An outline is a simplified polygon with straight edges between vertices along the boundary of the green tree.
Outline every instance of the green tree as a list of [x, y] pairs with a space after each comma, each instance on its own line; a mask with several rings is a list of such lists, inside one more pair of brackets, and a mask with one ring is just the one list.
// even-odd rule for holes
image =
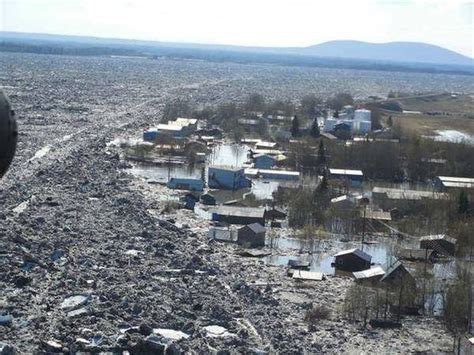
[[391, 115], [388, 117], [387, 123], [388, 127], [393, 127], [393, 119]]
[[335, 118], [339, 118], [339, 110], [336, 109], [333, 116]]
[[[322, 140], [321, 139], [319, 143], [318, 156], [318, 164], [319, 166], [323, 166], [326, 165], [327, 161], [326, 155], [325, 152], [324, 141]], [[325, 175], [324, 177], [326, 177]]]
[[245, 109], [248, 111], [264, 111], [265, 107], [265, 101], [264, 97], [260, 94], [256, 93], [251, 93], [253, 94], [250, 94], [245, 103]]
[[305, 115], [309, 117], [314, 117], [317, 113], [318, 112], [317, 107], [319, 105], [323, 102], [318, 98], [314, 95], [305, 95], [301, 100], [301, 112]]
[[300, 126], [298, 117], [295, 115], [292, 121], [291, 132], [292, 137], [299, 137], [300, 135]]
[[469, 214], [470, 209], [470, 205], [468, 197], [465, 191], [463, 190], [462, 189], [459, 195], [458, 206], [458, 214], [462, 215], [466, 215]]
[[444, 311], [444, 321], [448, 330], [452, 333], [455, 341], [457, 340], [458, 355], [460, 352], [460, 338], [468, 329], [470, 313], [469, 301], [470, 297], [469, 296], [471, 288], [468, 279], [469, 275], [460, 275], [448, 288], [445, 296], [446, 300]]
[[314, 138], [318, 138], [320, 135], [320, 130], [317, 118], [316, 117], [313, 121], [310, 132], [310, 135]]

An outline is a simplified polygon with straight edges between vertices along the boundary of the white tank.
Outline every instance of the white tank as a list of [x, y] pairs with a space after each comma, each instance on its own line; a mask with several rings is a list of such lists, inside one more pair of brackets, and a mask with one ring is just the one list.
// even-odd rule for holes
[[357, 121], [371, 121], [371, 111], [369, 110], [363, 109], [359, 109], [355, 111], [354, 115], [354, 119]]

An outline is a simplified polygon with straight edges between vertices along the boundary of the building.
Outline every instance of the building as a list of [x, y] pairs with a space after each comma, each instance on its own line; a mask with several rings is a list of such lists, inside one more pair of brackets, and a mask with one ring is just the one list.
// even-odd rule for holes
[[287, 180], [299, 180], [300, 176], [300, 173], [296, 171], [276, 170], [262, 169], [258, 169], [258, 171], [257, 175], [262, 178], [266, 179]]
[[219, 227], [211, 227], [209, 230], [208, 234], [208, 238], [212, 240], [215, 240], [225, 242], [235, 242], [237, 239], [237, 231], [234, 229], [225, 228]]
[[186, 132], [183, 126], [171, 124], [169, 123], [167, 124], [159, 124], [157, 127], [157, 134], [159, 135], [161, 134], [171, 136], [176, 138], [180, 138], [185, 137], [186, 133]]
[[414, 278], [408, 270], [404, 266], [396, 257], [388, 257], [387, 262], [383, 266], [385, 273], [380, 281], [391, 286], [396, 287], [402, 287], [407, 290], [412, 290], [416, 289], [416, 282]]
[[424, 262], [425, 261], [430, 262], [430, 263], [434, 261], [434, 251], [431, 249], [401, 249], [401, 250], [397, 252], [397, 257], [402, 260], [415, 261], [420, 261]]
[[360, 170], [339, 169], [335, 169], [331, 168], [330, 170], [329, 168], [330, 178], [332, 180], [339, 180], [346, 183], [349, 183], [351, 187], [359, 187], [362, 185], [363, 181], [363, 172]]
[[148, 130], [144, 131], [143, 136], [143, 140], [148, 142], [152, 142], [155, 141], [158, 135], [158, 132], [157, 128], [149, 128]]
[[171, 178], [167, 184], [168, 188], [175, 189], [183, 190], [196, 191], [202, 191], [204, 188], [204, 184], [202, 180], [201, 179], [183, 178]]
[[178, 118], [174, 121], [171, 121], [167, 123], [177, 125], [183, 127], [186, 132], [186, 135], [189, 135], [197, 131], [197, 124], [198, 120], [197, 119], [189, 118]]
[[237, 243], [240, 245], [247, 247], [261, 247], [265, 246], [265, 236], [266, 232], [265, 227], [258, 223], [253, 223], [243, 227], [238, 230], [238, 234]]
[[454, 256], [456, 249], [456, 239], [450, 237], [445, 234], [434, 235], [424, 236], [420, 238], [420, 249], [433, 249], [435, 256], [441, 255], [444, 256]]
[[437, 176], [433, 180], [434, 187], [438, 191], [446, 191], [458, 189], [474, 189], [474, 178], [458, 177]]
[[340, 270], [353, 272], [365, 270], [370, 268], [371, 264], [371, 256], [360, 250], [356, 248], [353, 249], [345, 250], [338, 253], [334, 255], [335, 260], [334, 265], [335, 268]]
[[237, 190], [241, 188], [247, 188], [251, 186], [251, 181], [245, 177], [245, 170], [242, 168], [225, 167], [221, 166], [208, 167], [208, 187], [215, 189], [222, 189]]
[[361, 271], [353, 272], [353, 276], [354, 276], [356, 282], [367, 286], [373, 286], [377, 284], [385, 274], [385, 272], [382, 267], [378, 266], [373, 268]]
[[358, 109], [354, 111], [354, 121], [362, 122], [363, 121], [371, 121], [371, 111], [366, 109]]
[[275, 157], [265, 154], [258, 154], [254, 156], [255, 164], [255, 168], [262, 169], [270, 169], [274, 167], [276, 163], [276, 161]]
[[352, 209], [355, 207], [355, 203], [352, 201], [348, 195], [343, 195], [338, 197], [331, 199], [331, 207], [338, 209]]
[[184, 205], [185, 209], [194, 210], [195, 205], [199, 200], [199, 196], [197, 196], [192, 193], [187, 193], [184, 197]]
[[226, 223], [231, 224], [238, 224], [245, 225], [254, 223], [258, 223], [264, 226], [265, 224], [265, 209], [263, 208], [237, 207], [233, 206], [220, 206], [216, 208], [211, 212], [213, 221], [217, 221]]
[[430, 191], [408, 190], [380, 187], [374, 187], [372, 191], [372, 199], [375, 204], [385, 210], [395, 208], [402, 208], [400, 209], [409, 208], [415, 206], [420, 202], [431, 199], [437, 200], [448, 199], [449, 195], [445, 193]]
[[276, 142], [272, 142], [271, 142], [260, 141], [255, 144], [256, 149], [265, 149], [274, 150], [277, 148], [278, 144]]

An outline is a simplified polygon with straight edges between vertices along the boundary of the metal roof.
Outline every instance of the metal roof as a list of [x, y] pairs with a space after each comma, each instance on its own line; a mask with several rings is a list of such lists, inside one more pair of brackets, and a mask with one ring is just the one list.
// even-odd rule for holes
[[254, 233], [258, 234], [261, 233], [265, 233], [266, 231], [265, 227], [258, 223], [254, 223], [247, 225], [241, 228], [242, 229], [247, 227], [247, 228], [251, 229]]
[[354, 249], [350, 249], [341, 251], [334, 255], [334, 257], [337, 257], [350, 254], [354, 254], [361, 258], [370, 262], [372, 258], [370, 255], [357, 248], [352, 248]]
[[209, 169], [221, 170], [228, 171], [236, 172], [238, 171], [245, 170], [241, 167], [236, 167], [224, 165], [215, 166], [217, 165], [213, 166], [209, 166]]
[[432, 235], [424, 236], [420, 238], [420, 241], [433, 241], [444, 240], [453, 244], [456, 244], [457, 240], [448, 236], [445, 234], [440, 234], [436, 235]]
[[212, 212], [221, 215], [229, 216], [248, 217], [263, 218], [265, 213], [265, 209], [263, 208], [240, 207], [226, 206], [221, 206], [217, 208], [212, 210]]
[[450, 197], [445, 193], [436, 192], [430, 191], [406, 190], [401, 189], [380, 187], [374, 187], [371, 192], [377, 194], [386, 194], [388, 199], [399, 200], [420, 200], [424, 198], [435, 199], [446, 199]]
[[344, 175], [363, 176], [363, 172], [360, 170], [341, 169], [335, 169], [331, 168], [330, 170], [329, 168], [330, 174]]
[[163, 130], [176, 131], [180, 131], [184, 128], [181, 126], [177, 125], [163, 124], [159, 124], [157, 127], [158, 130]]
[[474, 184], [474, 178], [460, 177], [455, 177], [441, 176], [437, 176], [437, 178], [443, 182], [461, 182]]
[[386, 273], [385, 272], [382, 267], [378, 266], [373, 268], [361, 271], [355, 272], [353, 272], [353, 276], [357, 279], [361, 279], [370, 278], [378, 276], [382, 276]]

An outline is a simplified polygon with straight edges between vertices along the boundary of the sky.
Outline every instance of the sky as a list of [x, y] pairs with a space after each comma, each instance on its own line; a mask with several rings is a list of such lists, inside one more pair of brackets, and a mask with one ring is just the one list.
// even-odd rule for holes
[[312, 45], [331, 40], [358, 40], [372, 42], [409, 41], [422, 42], [438, 45], [474, 58], [474, 1], [463, 0], [227, 0], [0, 0], [0, 31], [10, 31], [78, 35], [115, 38], [151, 40], [170, 42], [225, 44], [255, 46], [295, 47]]

